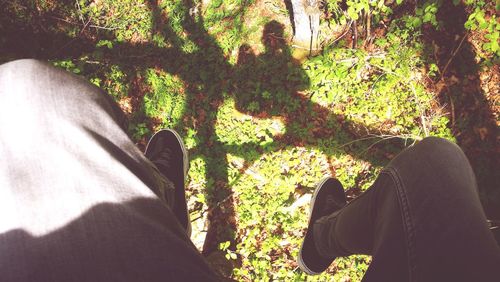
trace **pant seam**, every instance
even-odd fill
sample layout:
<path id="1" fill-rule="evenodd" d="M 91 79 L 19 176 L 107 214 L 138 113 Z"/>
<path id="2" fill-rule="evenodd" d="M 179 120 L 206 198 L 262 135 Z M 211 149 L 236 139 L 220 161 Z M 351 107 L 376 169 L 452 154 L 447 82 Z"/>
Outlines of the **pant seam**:
<path id="1" fill-rule="evenodd" d="M 391 167 L 386 167 L 381 173 L 387 174 L 394 182 L 401 212 L 403 225 L 403 229 L 405 234 L 406 246 L 408 257 L 408 261 L 409 281 L 415 281 L 414 273 L 417 273 L 417 269 L 415 249 L 414 243 L 415 241 L 415 235 L 414 224 L 412 219 L 408 197 L 406 192 L 404 188 L 404 185 L 399 174 L 395 168 Z"/>

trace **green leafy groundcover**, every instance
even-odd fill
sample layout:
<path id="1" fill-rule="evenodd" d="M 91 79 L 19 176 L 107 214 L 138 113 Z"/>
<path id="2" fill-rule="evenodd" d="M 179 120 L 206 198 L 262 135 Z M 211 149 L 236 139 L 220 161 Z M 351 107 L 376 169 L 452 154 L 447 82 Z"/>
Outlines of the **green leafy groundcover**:
<path id="1" fill-rule="evenodd" d="M 299 64 L 292 58 L 290 17 L 283 1 L 273 0 L 182 1 L 178 0 L 78 0 L 72 5 L 47 0 L 22 2 L 13 0 L 4 10 L 17 17 L 8 18 L 9 25 L 29 21 L 31 9 L 41 16 L 61 19 L 44 29 L 77 41 L 87 37 L 92 46 L 74 56 L 52 58 L 55 65 L 83 75 L 114 97 L 130 118 L 130 135 L 141 145 L 156 130 L 162 127 L 176 128 L 181 134 L 191 154 L 188 188 L 189 205 L 195 229 L 193 240 L 201 248 L 208 215 L 225 208 L 229 201 L 235 213 L 217 222 L 235 222 L 226 235 L 216 236 L 214 244 L 230 266 L 229 275 L 241 281 L 360 281 L 372 258 L 365 255 L 337 259 L 328 271 L 318 276 L 308 277 L 298 269 L 296 258 L 307 225 L 308 203 L 316 183 L 327 175 L 333 175 L 356 194 L 368 188 L 380 170 L 398 151 L 431 134 L 453 140 L 448 117 L 442 110 L 434 94 L 426 86 L 426 81 L 440 76 L 436 64 L 428 59 L 421 35 L 422 26 L 440 28 L 436 17 L 441 1 L 425 1 L 410 13 L 405 13 L 406 1 L 384 1 L 348 0 L 345 7 L 337 0 L 327 0 L 322 21 L 331 25 L 346 26 L 370 13 L 374 32 L 371 39 L 359 38 L 357 48 L 353 50 L 351 35 L 327 41 L 322 53 Z M 489 4 L 481 1 L 464 1 L 473 10 L 464 28 L 484 30 L 483 59 L 494 61 L 498 57 L 498 21 L 486 11 Z M 222 211 L 217 216 L 228 215 Z"/>
<path id="2" fill-rule="evenodd" d="M 191 11 L 180 1 L 158 1 L 156 14 L 149 11 L 148 5 L 125 0 L 79 1 L 80 9 L 76 14 L 92 21 L 95 25 L 111 28 L 111 37 L 99 41 L 92 56 L 105 57 L 124 42 L 146 42 L 163 49 L 175 48 L 179 57 L 157 58 L 156 66 L 138 64 L 134 70 L 125 64 L 103 64 L 98 71 L 87 72 L 85 62 L 82 69 L 76 66 L 88 58 L 77 58 L 70 61 L 55 61 L 57 65 L 82 73 L 107 91 L 120 102 L 133 94 L 131 78 L 140 77 L 141 104 L 138 108 L 143 114 L 132 113 L 131 134 L 138 140 L 144 139 L 159 127 L 174 127 L 181 132 L 192 155 L 188 189 L 192 217 L 198 218 L 194 225 L 204 229 L 205 212 L 224 199 L 213 194 L 219 181 L 228 186 L 234 199 L 236 226 L 231 240 L 221 240 L 217 246 L 234 265 L 232 276 L 238 280 L 360 280 L 370 263 L 370 256 L 359 256 L 337 259 L 327 272 L 319 276 L 307 277 L 297 268 L 296 259 L 307 223 L 308 203 L 315 184 L 325 176 L 334 174 L 348 188 L 367 189 L 388 158 L 369 157 L 374 144 L 383 152 L 385 143 L 397 139 L 409 145 L 429 134 L 454 139 L 446 126 L 448 119 L 433 110 L 433 95 L 427 91 L 422 83 L 425 67 L 420 55 L 422 48 L 415 26 L 401 27 L 406 22 L 394 23 L 387 36 L 376 38 L 374 50 L 350 49 L 343 43 L 327 46 L 322 53 L 300 65 L 293 63 L 290 45 L 282 38 L 290 38 L 291 34 L 287 12 L 283 7 L 264 14 L 263 10 L 270 2 L 236 0 L 199 2 Z M 369 7 L 348 8 L 348 17 L 353 17 Z M 214 171 L 206 166 L 217 162 L 214 158 L 224 159 L 224 166 L 216 165 Z M 376 11 L 381 15 L 390 13 L 389 8 L 384 6 Z M 214 144 L 217 154 L 209 153 L 210 144 Z M 274 30 L 266 36 L 265 25 Z M 163 60 L 178 60 L 180 64 L 174 64 Z M 189 13 L 194 20 L 186 24 Z M 147 120 L 154 120 L 153 129 Z M 388 144 L 387 152 L 393 152 Z M 154 16 L 162 17 L 156 22 Z"/>

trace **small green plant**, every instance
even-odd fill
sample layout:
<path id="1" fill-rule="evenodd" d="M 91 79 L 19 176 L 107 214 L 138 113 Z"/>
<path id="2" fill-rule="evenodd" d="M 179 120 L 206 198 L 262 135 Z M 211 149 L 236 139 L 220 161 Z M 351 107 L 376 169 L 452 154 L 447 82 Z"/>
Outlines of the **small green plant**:
<path id="1" fill-rule="evenodd" d="M 230 259 L 233 260 L 237 259 L 237 254 L 233 251 L 229 249 L 230 243 L 230 241 L 225 241 L 227 242 L 220 243 L 219 246 L 220 250 L 226 253 L 225 255 L 226 259 Z"/>
<path id="2" fill-rule="evenodd" d="M 133 140 L 139 140 L 145 136 L 147 136 L 151 134 L 151 133 L 146 123 L 139 123 L 137 124 L 131 124 L 129 131 L 131 132 Z"/>
<path id="3" fill-rule="evenodd" d="M 493 8 L 493 2 L 479 1 L 466 0 L 465 3 L 470 6 L 473 10 L 470 14 L 465 24 L 465 28 L 472 31 L 478 31 L 484 34 L 484 42 L 481 46 L 485 53 L 494 59 L 500 58 L 500 48 L 499 44 L 500 36 L 500 22 L 497 17 L 497 15 L 491 12 L 496 10 L 497 14 L 500 10 L 500 7 Z"/>
<path id="4" fill-rule="evenodd" d="M 55 66 L 59 67 L 76 74 L 81 74 L 83 70 L 83 65 L 80 61 L 76 60 L 72 60 L 68 59 L 69 60 L 62 60 L 54 61 L 51 63 Z"/>
<path id="5" fill-rule="evenodd" d="M 104 73 L 104 80 L 101 86 L 105 91 L 111 95 L 117 100 L 119 100 L 127 96 L 128 93 L 130 80 L 128 76 L 123 72 L 119 66 L 114 65 L 109 68 L 109 70 Z"/>
<path id="6" fill-rule="evenodd" d="M 151 91 L 144 96 L 144 111 L 147 116 L 161 120 L 162 124 L 162 127 L 173 128 L 180 121 L 185 109 L 184 85 L 178 78 L 170 74 L 152 69 L 148 69 L 145 73 L 145 77 Z"/>
<path id="7" fill-rule="evenodd" d="M 99 1 L 87 0 L 77 0 L 75 5 L 78 21 L 97 29 L 112 31 L 116 36 L 116 41 L 132 41 L 143 40 L 150 36 L 152 25 L 152 17 L 145 2 L 139 3 L 133 0 L 103 0 Z"/>
<path id="8" fill-rule="evenodd" d="M 417 8 L 415 12 L 415 15 L 422 18 L 421 19 L 422 23 L 429 23 L 436 27 L 438 26 L 438 22 L 436 16 L 437 13 L 440 5 L 441 5 L 441 1 L 437 0 L 439 1 L 426 1 L 422 6 Z"/>
<path id="9" fill-rule="evenodd" d="M 327 8 L 327 12 L 332 13 L 334 21 L 344 26 L 348 21 L 352 20 L 356 20 L 360 19 L 364 15 L 369 14 L 374 17 L 374 19 L 377 23 L 381 18 L 383 16 L 389 15 L 392 13 L 392 9 L 382 1 L 360 0 L 349 0 L 345 1 L 337 0 L 327 0 L 326 3 Z M 343 10 L 340 8 L 344 2 L 347 9 Z M 397 1 L 399 5 L 401 1 Z"/>

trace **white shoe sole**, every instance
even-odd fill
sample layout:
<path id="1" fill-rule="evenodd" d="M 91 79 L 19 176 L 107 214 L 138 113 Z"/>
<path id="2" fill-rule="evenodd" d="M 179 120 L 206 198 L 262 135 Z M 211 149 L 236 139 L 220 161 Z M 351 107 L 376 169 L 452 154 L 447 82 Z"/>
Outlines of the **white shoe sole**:
<path id="1" fill-rule="evenodd" d="M 332 177 L 328 176 L 324 178 L 316 185 L 316 186 L 315 190 L 311 198 L 309 215 L 308 226 L 310 225 L 312 214 L 312 212 L 317 194 L 318 194 L 320 189 L 325 182 Z M 302 251 L 304 243 L 304 241 L 303 241 L 301 246 L 297 260 L 300 269 L 306 273 L 310 275 L 317 275 L 321 273 L 322 272 L 316 272 L 309 269 L 304 262 L 302 258 Z"/>

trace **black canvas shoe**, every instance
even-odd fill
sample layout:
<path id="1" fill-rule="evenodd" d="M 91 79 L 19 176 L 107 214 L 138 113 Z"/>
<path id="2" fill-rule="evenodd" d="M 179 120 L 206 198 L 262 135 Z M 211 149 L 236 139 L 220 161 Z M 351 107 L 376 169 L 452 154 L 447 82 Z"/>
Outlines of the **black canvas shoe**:
<path id="1" fill-rule="evenodd" d="M 313 225 L 316 220 L 322 217 L 333 213 L 345 206 L 346 202 L 346 198 L 342 184 L 336 179 L 329 177 L 322 180 L 317 186 L 311 199 L 309 223 L 305 237 L 298 255 L 298 265 L 303 271 L 311 275 L 319 274 L 327 269 L 336 257 L 322 257 L 318 252 L 316 248 L 313 236 Z"/>
<path id="2" fill-rule="evenodd" d="M 187 151 L 181 138 L 175 130 L 167 129 L 156 132 L 150 139 L 146 148 L 145 155 L 149 160 L 155 164 L 160 172 L 173 183 L 175 190 L 174 204 L 172 209 L 174 214 L 184 228 L 190 237 L 191 231 L 191 225 L 185 194 L 185 181 L 189 165 Z"/>

